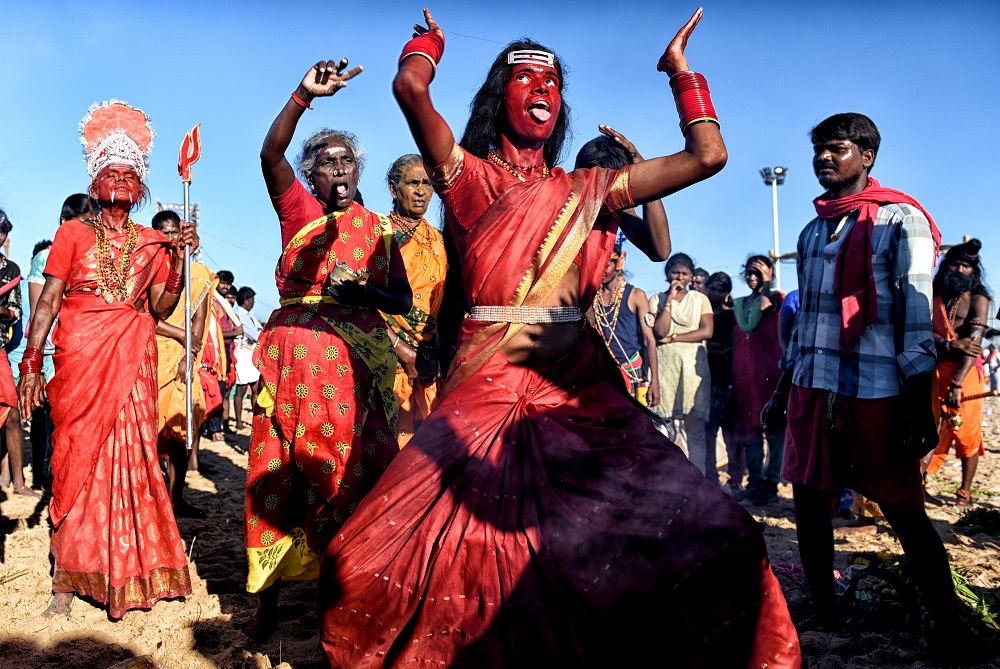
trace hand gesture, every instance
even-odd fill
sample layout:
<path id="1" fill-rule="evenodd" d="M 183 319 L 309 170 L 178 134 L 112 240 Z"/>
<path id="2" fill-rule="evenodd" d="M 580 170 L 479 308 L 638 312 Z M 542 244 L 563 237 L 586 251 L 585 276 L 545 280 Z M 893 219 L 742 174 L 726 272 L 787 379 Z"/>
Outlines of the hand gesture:
<path id="1" fill-rule="evenodd" d="M 320 61 L 307 72 L 300 84 L 300 88 L 307 94 L 306 103 L 317 97 L 331 96 L 346 86 L 348 81 L 362 72 L 364 67 L 358 66 L 345 72 L 348 65 L 348 58 L 342 58 L 338 64 L 335 60 Z"/>
<path id="2" fill-rule="evenodd" d="M 328 284 L 327 289 L 327 293 L 344 306 L 354 307 L 361 306 L 366 306 L 366 288 L 368 280 L 367 275 L 363 275 L 358 279 L 349 279 L 338 281 L 331 279 Z"/>
<path id="3" fill-rule="evenodd" d="M 978 356 L 982 353 L 982 345 L 974 339 L 970 338 L 962 338 L 952 341 L 951 348 L 956 350 L 967 356 L 973 357 Z"/>
<path id="4" fill-rule="evenodd" d="M 423 11 L 426 27 L 419 24 L 414 24 L 413 28 L 414 30 L 412 37 L 417 37 L 425 33 L 430 32 L 436 33 L 444 41 L 444 32 L 434 20 L 429 10 L 425 8 Z"/>
<path id="5" fill-rule="evenodd" d="M 658 61 L 657 70 L 672 76 L 680 71 L 684 71 L 689 69 L 688 61 L 684 53 L 690 36 L 703 16 L 703 8 L 698 8 L 686 24 L 679 30 Z"/>
<path id="6" fill-rule="evenodd" d="M 609 126 L 603 124 L 599 124 L 598 129 L 604 135 L 612 139 L 624 149 L 628 154 L 633 165 L 644 160 L 635 147 L 626 137 Z"/>
<path id="7" fill-rule="evenodd" d="M 784 393 L 775 392 L 763 407 L 760 418 L 762 429 L 766 431 L 774 431 L 783 429 L 787 423 L 787 410 L 788 398 Z"/>
<path id="8" fill-rule="evenodd" d="M 175 258 L 179 258 L 183 256 L 185 246 L 189 246 L 192 253 L 197 250 L 200 244 L 200 238 L 197 233 L 195 225 L 189 222 L 183 221 L 179 224 L 180 234 L 172 246 L 173 254 Z"/>
<path id="9" fill-rule="evenodd" d="M 762 283 L 766 284 L 770 284 L 773 278 L 773 268 L 769 267 L 762 260 L 756 260 L 751 263 L 750 267 L 760 273 L 762 279 Z"/>
<path id="10" fill-rule="evenodd" d="M 18 382 L 18 391 L 19 407 L 22 420 L 26 424 L 34 409 L 42 406 L 45 399 L 45 380 L 42 374 L 38 373 L 22 374 Z"/>

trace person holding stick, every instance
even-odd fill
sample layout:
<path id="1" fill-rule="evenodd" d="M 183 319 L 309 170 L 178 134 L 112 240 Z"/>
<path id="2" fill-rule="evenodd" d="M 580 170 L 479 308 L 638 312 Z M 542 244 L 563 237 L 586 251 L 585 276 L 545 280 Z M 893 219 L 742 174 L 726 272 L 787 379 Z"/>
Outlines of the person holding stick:
<path id="1" fill-rule="evenodd" d="M 81 125 L 92 195 L 100 204 L 101 212 L 84 221 L 68 220 L 57 230 L 44 272 L 45 283 L 33 314 L 27 346 L 20 365 L 19 396 L 22 413 L 27 416 L 49 396 L 53 423 L 52 494 L 49 510 L 52 525 L 53 601 L 45 614 L 68 614 L 75 594 L 87 597 L 107 606 L 110 618 L 121 618 L 128 609 L 150 609 L 159 599 L 185 596 L 192 593 L 188 565 L 157 457 L 157 384 L 155 322 L 170 315 L 178 301 L 183 282 L 183 249 L 199 245 L 193 226 L 182 221 L 176 242 L 133 222 L 129 213 L 148 198 L 145 180 L 153 132 L 143 111 L 116 101 L 93 106 Z M 54 334 L 56 374 L 47 385 L 41 373 L 41 348 L 57 313 L 59 318 Z"/>
<path id="2" fill-rule="evenodd" d="M 676 92 L 685 142 L 681 152 L 617 169 L 594 167 L 567 172 L 556 166 L 568 124 L 561 60 L 533 40 L 514 41 L 499 54 L 473 102 L 471 118 L 459 143 L 431 102 L 429 87 L 444 49 L 444 33 L 425 9 L 426 26 L 404 48 L 393 89 L 442 202 L 461 278 L 455 284 L 467 309 L 443 399 L 334 538 L 323 556 L 319 593 L 321 639 L 331 666 L 566 667 L 645 666 L 650 638 L 669 648 L 671 665 L 690 667 L 799 667 L 802 658 L 781 589 L 771 571 L 759 523 L 691 464 L 628 392 L 618 366 L 583 314 L 592 304 L 615 243 L 620 212 L 660 198 L 714 175 L 728 159 L 704 77 L 689 71 L 684 46 L 701 17 L 701 9 L 679 30 L 658 63 Z"/>

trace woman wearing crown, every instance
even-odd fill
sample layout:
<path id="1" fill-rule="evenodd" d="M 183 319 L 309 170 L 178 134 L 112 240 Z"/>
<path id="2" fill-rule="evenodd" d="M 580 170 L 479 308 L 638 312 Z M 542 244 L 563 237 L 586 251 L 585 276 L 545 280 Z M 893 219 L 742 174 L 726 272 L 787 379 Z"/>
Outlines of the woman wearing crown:
<path id="1" fill-rule="evenodd" d="M 322 559 L 319 602 L 324 649 L 332 667 L 573 667 L 646 666 L 651 646 L 667 653 L 653 664 L 678 667 L 799 666 L 798 642 L 779 585 L 771 572 L 759 523 L 706 478 L 663 436 L 628 393 L 613 358 L 582 316 L 594 298 L 616 238 L 618 211 L 660 198 L 711 176 L 723 167 L 727 156 L 703 76 L 689 71 L 683 49 L 702 14 L 700 9 L 674 38 L 659 62 L 677 98 L 685 144 L 681 152 L 614 170 L 596 167 L 566 172 L 555 166 L 567 124 L 562 65 L 554 54 L 528 39 L 511 44 L 499 55 L 474 101 L 464 137 L 459 143 L 431 103 L 429 86 L 444 47 L 444 34 L 425 10 L 426 24 L 404 49 L 393 88 L 442 202 L 461 271 L 460 285 L 467 309 L 443 399 L 334 538 Z M 664 239 L 646 230 L 637 246 L 664 255 L 649 239 Z"/>
<path id="2" fill-rule="evenodd" d="M 190 595 L 191 587 L 185 555 L 157 458 L 157 376 L 155 322 L 170 315 L 181 294 L 184 246 L 198 247 L 194 227 L 184 222 L 179 240 L 172 246 L 162 234 L 134 223 L 129 213 L 149 197 L 145 182 L 153 134 L 144 112 L 119 101 L 93 106 L 80 125 L 92 194 L 102 210 L 87 221 L 69 220 L 57 230 L 44 272 L 46 280 L 33 315 L 27 346 L 20 366 L 19 397 L 25 416 L 48 394 L 54 421 L 51 513 L 54 601 L 45 614 L 68 614 L 74 595 L 84 596 L 107 606 L 110 618 L 120 618 L 129 609 L 149 609 L 160 599 Z M 39 368 L 41 346 L 57 314 L 59 320 L 53 335 L 56 374 L 46 386 Z"/>

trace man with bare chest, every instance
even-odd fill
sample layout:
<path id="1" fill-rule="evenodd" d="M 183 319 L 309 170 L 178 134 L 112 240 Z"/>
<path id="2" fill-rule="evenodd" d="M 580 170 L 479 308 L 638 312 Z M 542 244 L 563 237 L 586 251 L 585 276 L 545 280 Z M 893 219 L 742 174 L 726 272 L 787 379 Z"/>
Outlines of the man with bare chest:
<path id="1" fill-rule="evenodd" d="M 939 429 L 939 441 L 936 449 L 923 463 L 928 474 L 935 474 L 944 462 L 952 446 L 962 463 L 962 485 L 956 492 L 956 505 L 966 507 L 971 504 L 971 491 L 979 457 L 984 453 L 982 431 L 983 398 L 975 396 L 984 393 L 985 375 L 981 360 L 982 340 L 987 324 L 990 295 L 989 289 L 982 283 L 982 270 L 979 255 L 981 243 L 977 238 L 949 249 L 935 277 L 933 285 L 933 324 L 937 358 L 938 392 L 942 414 Z"/>

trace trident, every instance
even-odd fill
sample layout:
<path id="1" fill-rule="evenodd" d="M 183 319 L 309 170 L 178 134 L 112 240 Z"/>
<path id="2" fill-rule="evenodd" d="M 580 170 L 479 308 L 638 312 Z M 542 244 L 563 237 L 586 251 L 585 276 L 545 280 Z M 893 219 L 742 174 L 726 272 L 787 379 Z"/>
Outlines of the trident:
<path id="1" fill-rule="evenodd" d="M 192 370 L 193 363 L 191 321 L 192 317 L 191 300 L 191 254 L 190 247 L 186 245 L 184 251 L 184 272 L 185 320 L 185 364 L 186 450 L 191 451 L 193 447 Z M 192 180 L 191 167 L 200 157 L 201 152 L 200 133 L 200 123 L 186 134 L 180 149 L 178 163 L 178 171 L 183 183 L 183 199 L 184 221 L 190 222 L 189 188 Z"/>

